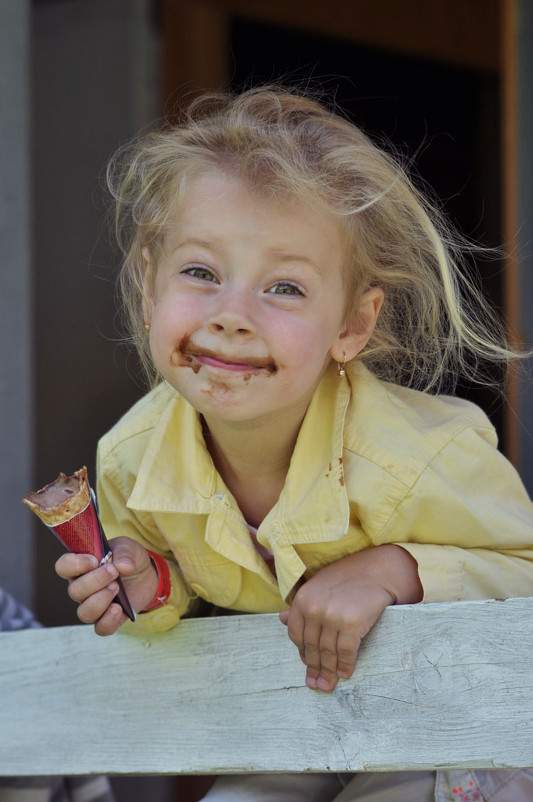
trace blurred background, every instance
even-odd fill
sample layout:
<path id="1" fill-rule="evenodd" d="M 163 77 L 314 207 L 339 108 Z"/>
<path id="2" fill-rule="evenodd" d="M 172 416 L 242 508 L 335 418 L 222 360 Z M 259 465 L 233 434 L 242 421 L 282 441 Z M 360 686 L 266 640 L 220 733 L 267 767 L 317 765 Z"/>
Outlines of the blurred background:
<path id="1" fill-rule="evenodd" d="M 229 0 L 0 0 L 0 343 L 0 513 L 2 517 L 0 584 L 30 606 L 49 627 L 78 622 L 52 566 L 62 548 L 19 501 L 26 493 L 86 464 L 93 484 L 96 441 L 145 390 L 135 357 L 122 342 L 114 290 L 117 262 L 105 228 L 102 180 L 107 159 L 116 147 L 162 118 L 172 118 L 180 104 L 204 89 L 239 88 L 270 80 L 319 85 L 335 96 L 340 106 L 371 136 L 412 159 L 419 181 L 440 198 L 449 216 L 465 235 L 489 247 L 506 245 L 506 253 L 475 266 L 516 342 L 533 343 L 533 168 L 531 146 L 533 139 L 533 4 L 526 0 Z M 516 465 L 533 494 L 533 389 L 530 375 L 517 375 L 510 382 L 505 401 L 465 386 L 460 391 L 484 407 L 498 428 L 502 449 Z M 119 798 L 194 801 L 201 792 L 201 780 L 163 778 L 115 781 Z"/>

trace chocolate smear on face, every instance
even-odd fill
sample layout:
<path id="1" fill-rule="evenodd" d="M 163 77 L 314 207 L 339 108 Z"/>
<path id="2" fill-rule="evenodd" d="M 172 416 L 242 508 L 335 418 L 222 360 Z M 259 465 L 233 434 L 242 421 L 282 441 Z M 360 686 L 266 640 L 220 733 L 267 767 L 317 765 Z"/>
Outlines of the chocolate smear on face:
<path id="1" fill-rule="evenodd" d="M 197 360 L 195 360 L 193 355 L 186 353 L 186 348 L 190 338 L 188 334 L 185 334 L 182 338 L 179 344 L 172 353 L 170 359 L 170 365 L 173 367 L 190 367 L 195 373 L 199 373 L 200 365 Z"/>
<path id="2" fill-rule="evenodd" d="M 191 368 L 196 375 L 200 369 L 200 364 L 194 357 L 190 355 L 185 355 L 183 365 Z"/>
<path id="3" fill-rule="evenodd" d="M 256 370 L 247 372 L 243 374 L 243 381 L 248 382 L 251 378 L 260 374 L 262 369 L 258 369 Z M 274 375 L 277 371 L 277 367 L 273 366 L 272 368 L 266 368 L 267 374 L 266 372 L 267 377 Z"/>
<path id="4" fill-rule="evenodd" d="M 170 358 L 170 363 L 172 367 L 190 367 L 196 374 L 200 370 L 201 364 L 198 358 L 202 356 L 217 360 L 223 363 L 224 361 L 218 352 L 197 345 L 191 344 L 189 335 L 185 334 L 182 338 L 178 346 L 174 349 Z M 236 357 L 235 363 L 250 367 L 250 370 L 243 371 L 243 381 L 249 381 L 253 376 L 265 371 L 268 375 L 272 375 L 276 373 L 278 369 L 272 357 L 260 357 L 242 358 Z"/>
<path id="5" fill-rule="evenodd" d="M 224 360 L 221 356 L 219 352 L 190 343 L 189 335 L 185 335 L 182 339 L 172 358 L 175 365 L 180 364 L 191 367 L 197 372 L 200 366 L 197 358 L 202 357 L 206 357 L 217 361 L 237 364 L 245 367 L 249 366 L 250 370 L 244 371 L 243 377 L 246 382 L 254 375 L 258 375 L 261 371 L 265 371 L 270 375 L 275 374 L 278 369 L 272 357 L 240 357 L 236 355 L 234 360 Z M 178 351 L 183 361 L 179 362 L 175 356 Z"/>

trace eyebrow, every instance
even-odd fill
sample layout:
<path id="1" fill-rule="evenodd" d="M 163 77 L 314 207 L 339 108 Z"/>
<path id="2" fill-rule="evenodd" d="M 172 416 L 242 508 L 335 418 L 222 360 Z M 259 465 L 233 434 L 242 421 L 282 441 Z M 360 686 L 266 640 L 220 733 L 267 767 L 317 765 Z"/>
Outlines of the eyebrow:
<path id="1" fill-rule="evenodd" d="M 180 241 L 176 243 L 172 250 L 175 251 L 182 247 L 191 246 L 197 246 L 204 247 L 209 249 L 215 247 L 220 243 L 216 240 L 206 240 L 198 238 L 187 238 L 187 239 Z"/>
<path id="2" fill-rule="evenodd" d="M 272 248 L 271 253 L 275 261 L 280 263 L 285 262 L 294 262 L 309 266 L 321 276 L 323 271 L 322 271 L 318 264 L 308 257 L 300 254 L 294 254 L 276 248 Z M 173 253 L 179 249 L 190 246 L 201 247 L 211 250 L 217 250 L 220 246 L 224 247 L 223 241 L 215 238 L 208 240 L 195 237 L 191 237 L 178 242 L 172 249 Z"/>
<path id="3" fill-rule="evenodd" d="M 309 266 L 321 275 L 322 271 L 318 264 L 308 257 L 298 254 L 293 254 L 275 249 L 274 248 L 273 253 L 276 261 L 281 262 L 294 262 L 303 264 Z"/>

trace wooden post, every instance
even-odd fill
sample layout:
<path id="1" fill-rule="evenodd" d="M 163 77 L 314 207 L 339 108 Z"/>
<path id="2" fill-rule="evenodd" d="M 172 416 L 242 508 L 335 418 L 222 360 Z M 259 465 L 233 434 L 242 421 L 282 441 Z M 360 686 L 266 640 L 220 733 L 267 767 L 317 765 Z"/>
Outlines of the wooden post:
<path id="1" fill-rule="evenodd" d="M 4 0 L 0 5 L 0 136 L 2 144 L 0 152 L 0 240 L 2 244 L 2 268 L 0 276 L 0 340 L 2 347 L 0 366 L 0 506 L 2 518 L 0 584 L 28 605 L 33 605 L 34 582 L 33 577 L 34 559 L 33 524 L 20 508 L 20 488 L 31 486 L 34 465 L 33 418 L 33 299 L 31 202 L 30 187 L 30 79 L 29 58 L 31 50 L 31 10 L 29 0 Z"/>
<path id="2" fill-rule="evenodd" d="M 517 237 L 519 224 L 518 203 L 518 126 L 517 111 L 518 107 L 517 90 L 517 27 L 518 21 L 516 0 L 501 0 L 500 6 L 501 20 L 501 56 L 500 73 L 501 77 L 502 135 L 501 151 L 502 155 L 502 212 L 503 216 L 502 223 L 506 252 L 503 290 L 504 294 L 503 303 L 508 330 L 509 341 L 513 347 L 520 348 L 522 344 L 519 329 L 519 303 L 518 248 Z M 517 371 L 512 367 L 506 389 L 507 407 L 504 422 L 504 434 L 507 457 L 519 468 L 520 462 L 520 441 L 517 418 L 519 393 Z"/>

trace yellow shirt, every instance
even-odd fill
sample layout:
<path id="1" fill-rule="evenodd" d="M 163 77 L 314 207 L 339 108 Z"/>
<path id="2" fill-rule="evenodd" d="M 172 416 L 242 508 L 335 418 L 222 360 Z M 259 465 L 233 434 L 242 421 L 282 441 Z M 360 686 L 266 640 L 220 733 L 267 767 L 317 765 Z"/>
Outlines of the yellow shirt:
<path id="1" fill-rule="evenodd" d="M 235 501 L 214 467 L 204 442 L 199 414 L 165 382 L 139 401 L 100 441 L 98 459 L 98 497 L 103 526 L 109 539 L 125 534 L 164 556 L 170 563 L 173 590 L 166 606 L 139 616 L 133 631 L 167 629 L 176 624 L 198 596 L 226 608 L 249 612 L 275 612 L 284 609 L 297 580 L 310 577 L 321 567 L 354 552 L 383 543 L 399 543 L 417 559 L 425 602 L 533 595 L 533 506 L 513 466 L 497 451 L 495 431 L 483 412 L 471 403 L 451 397 L 429 395 L 379 381 L 360 364 L 348 366 L 346 379 L 329 370 L 315 393 L 300 430 L 283 491 L 258 530 L 258 540 L 275 554 L 276 580 L 252 543 L 247 525 Z"/>

